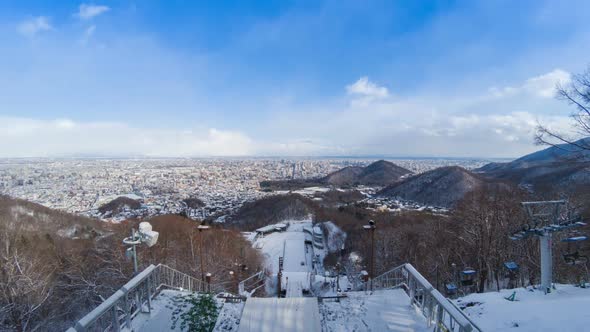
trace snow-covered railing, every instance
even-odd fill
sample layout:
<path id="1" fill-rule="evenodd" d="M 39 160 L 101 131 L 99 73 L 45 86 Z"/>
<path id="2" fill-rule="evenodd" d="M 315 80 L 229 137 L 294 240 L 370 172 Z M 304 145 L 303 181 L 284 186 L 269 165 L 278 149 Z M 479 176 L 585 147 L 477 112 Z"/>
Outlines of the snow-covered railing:
<path id="1" fill-rule="evenodd" d="M 481 329 L 474 324 L 465 313 L 451 303 L 422 276 L 412 265 L 407 263 L 391 270 L 369 281 L 373 283 L 373 289 L 403 288 L 410 298 L 413 305 L 419 308 L 423 314 L 427 319 L 429 326 L 434 326 L 434 331 L 445 331 L 462 332 L 481 331 Z"/>
<path id="2" fill-rule="evenodd" d="M 67 332 L 106 331 L 118 331 L 131 328 L 131 320 L 139 313 L 151 313 L 151 301 L 159 292 L 163 288 L 170 288 L 192 292 L 217 291 L 216 287 L 204 284 L 202 281 L 167 266 L 159 264 L 158 266 L 151 265 L 134 277 L 116 292 L 93 310 L 77 322 L 73 328 L 69 328 Z"/>
<path id="3" fill-rule="evenodd" d="M 265 277 L 265 270 L 259 272 L 241 281 L 238 286 L 238 291 L 239 295 L 249 297 L 257 290 L 264 285 Z"/>

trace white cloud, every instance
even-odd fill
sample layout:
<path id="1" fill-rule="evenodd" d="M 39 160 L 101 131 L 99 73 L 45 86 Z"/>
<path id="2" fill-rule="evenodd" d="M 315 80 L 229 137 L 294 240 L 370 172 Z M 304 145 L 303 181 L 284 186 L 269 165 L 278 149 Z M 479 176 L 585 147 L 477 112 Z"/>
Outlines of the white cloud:
<path id="1" fill-rule="evenodd" d="M 37 16 L 39 17 L 34 17 L 26 20 L 20 23 L 17 27 L 17 31 L 23 35 L 27 37 L 32 37 L 36 36 L 40 32 L 52 30 L 53 28 L 49 22 L 48 18 L 44 16 Z"/>
<path id="2" fill-rule="evenodd" d="M 546 74 L 533 77 L 505 91 L 511 92 L 501 96 L 493 96 L 486 92 L 475 94 L 432 96 L 427 95 L 401 96 L 394 98 L 373 98 L 378 94 L 372 93 L 378 87 L 363 79 L 347 87 L 348 94 L 355 96 L 349 105 L 328 104 L 324 103 L 302 109 L 297 106 L 272 119 L 266 125 L 269 136 L 287 138 L 296 144 L 273 146 L 278 150 L 312 151 L 307 154 L 322 155 L 338 154 L 342 155 L 375 154 L 410 156 L 425 155 L 438 156 L 511 157 L 520 156 L 539 149 L 534 143 L 534 132 L 539 122 L 561 131 L 567 131 L 571 126 L 571 121 L 568 117 L 568 106 L 560 101 L 546 98 L 553 95 L 552 89 L 557 81 L 566 82 L 570 74 L 560 70 L 555 70 Z M 300 137 L 304 137 L 315 144 L 296 143 Z"/>
<path id="3" fill-rule="evenodd" d="M 247 136 L 239 132 L 223 130 L 212 128 L 198 128 L 190 130 L 162 129 L 163 128 L 150 129 L 134 127 L 122 123 L 90 122 L 76 122 L 69 119 L 43 120 L 20 118 L 0 117 L 0 157 L 57 156 L 90 155 L 123 156 L 135 155 L 168 157 L 181 156 L 238 156 L 251 155 L 255 153 L 255 147 L 253 141 Z"/>
<path id="4" fill-rule="evenodd" d="M 560 69 L 557 69 L 545 74 L 528 79 L 525 84 L 524 87 L 527 91 L 540 97 L 551 98 L 555 96 L 555 89 L 557 84 L 567 84 L 571 79 L 570 73 Z"/>
<path id="5" fill-rule="evenodd" d="M 571 79 L 570 73 L 560 69 L 555 69 L 553 71 L 527 79 L 524 83 L 518 86 L 508 86 L 500 88 L 496 87 L 492 87 L 489 91 L 493 97 L 500 98 L 509 97 L 523 94 L 527 94 L 531 96 L 542 98 L 551 98 L 555 97 L 556 91 L 556 86 L 559 84 L 567 84 Z"/>
<path id="6" fill-rule="evenodd" d="M 89 20 L 110 10 L 111 9 L 107 6 L 102 5 L 86 4 L 81 4 L 79 7 L 79 11 L 74 15 L 83 20 Z"/>
<path id="7" fill-rule="evenodd" d="M 385 87 L 379 86 L 373 82 L 369 81 L 368 77 L 365 76 L 360 78 L 354 83 L 345 87 L 348 93 L 348 94 L 352 95 L 369 97 L 377 99 L 387 98 L 389 95 L 389 90 Z"/>

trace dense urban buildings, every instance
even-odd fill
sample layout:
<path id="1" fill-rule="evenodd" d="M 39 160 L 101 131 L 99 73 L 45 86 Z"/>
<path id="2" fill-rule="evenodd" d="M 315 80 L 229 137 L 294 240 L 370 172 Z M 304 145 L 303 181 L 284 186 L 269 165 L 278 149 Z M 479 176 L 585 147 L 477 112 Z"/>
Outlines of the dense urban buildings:
<path id="1" fill-rule="evenodd" d="M 223 220 L 223 215 L 242 205 L 246 201 L 271 194 L 260 190 L 258 182 L 265 180 L 320 177 L 346 166 L 355 165 L 366 165 L 375 159 L 358 159 L 335 158 L 329 159 L 309 158 L 305 159 L 255 158 L 247 159 L 218 158 L 212 159 L 0 159 L 0 192 L 16 198 L 21 198 L 53 208 L 113 221 L 119 221 L 130 217 L 185 212 L 197 218 L 217 216 Z M 418 173 L 442 166 L 459 165 L 469 169 L 485 164 L 484 160 L 442 159 L 397 159 L 392 161 L 401 166 Z M 140 209 L 126 207 L 112 214 L 99 211 L 100 207 L 121 196 L 142 202 Z M 195 197 L 203 203 L 198 206 L 189 206 L 184 200 Z"/>

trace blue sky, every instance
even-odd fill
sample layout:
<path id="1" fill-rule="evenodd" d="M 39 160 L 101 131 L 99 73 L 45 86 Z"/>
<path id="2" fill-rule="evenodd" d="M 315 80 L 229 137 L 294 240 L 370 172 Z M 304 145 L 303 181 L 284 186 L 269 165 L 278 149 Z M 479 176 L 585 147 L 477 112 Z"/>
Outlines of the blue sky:
<path id="1" fill-rule="evenodd" d="M 538 149 L 531 141 L 537 121 L 567 131 L 569 106 L 554 99 L 553 86 L 586 69 L 590 30 L 586 23 L 590 5 L 587 1 L 136 1 L 106 1 L 87 3 L 76 1 L 7 1 L 0 2 L 0 55 L 0 156 L 134 155 L 167 156 L 254 155 L 352 155 L 514 157 Z"/>

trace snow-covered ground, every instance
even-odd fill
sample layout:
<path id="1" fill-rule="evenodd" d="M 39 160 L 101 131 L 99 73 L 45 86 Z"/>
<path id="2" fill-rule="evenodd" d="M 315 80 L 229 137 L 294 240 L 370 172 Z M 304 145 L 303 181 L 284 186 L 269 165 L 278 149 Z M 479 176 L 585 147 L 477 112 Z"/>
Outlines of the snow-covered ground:
<path id="1" fill-rule="evenodd" d="M 133 331 L 142 332 L 181 331 L 179 323 L 172 329 L 172 318 L 174 310 L 178 309 L 179 303 L 173 299 L 190 294 L 189 292 L 184 292 L 173 290 L 163 290 L 152 302 L 152 310 L 151 314 L 140 314 L 132 320 Z M 224 303 L 222 299 L 217 299 L 218 305 L 220 309 L 216 325 L 213 331 L 237 331 L 241 316 L 244 306 L 244 302 L 232 303 Z"/>
<path id="2" fill-rule="evenodd" d="M 466 312 L 483 331 L 517 331 L 521 332 L 530 331 L 590 331 L 590 289 L 576 287 L 569 285 L 556 285 L 556 290 L 546 295 L 540 291 L 522 288 L 511 290 L 503 290 L 495 292 L 472 294 L 453 301 Z M 505 300 L 516 291 L 515 301 Z"/>
<path id="3" fill-rule="evenodd" d="M 323 274 L 322 262 L 327 250 L 315 248 L 312 244 L 306 243 L 306 240 L 312 241 L 311 235 L 305 232 L 304 229 L 312 229 L 312 222 L 310 218 L 305 220 L 290 220 L 282 222 L 289 225 L 286 231 L 282 232 L 276 232 L 257 237 L 252 246 L 261 251 L 265 259 L 265 266 L 267 270 L 271 272 L 271 278 L 267 284 L 267 293 L 273 293 L 275 285 L 273 283 L 279 271 L 279 257 L 284 257 L 283 274 L 282 284 L 287 291 L 287 296 L 302 296 L 304 290 L 309 290 L 313 278 L 316 273 Z"/>
<path id="4" fill-rule="evenodd" d="M 179 324 L 172 330 L 172 313 L 176 308 L 173 299 L 176 297 L 182 296 L 190 294 L 189 292 L 184 292 L 172 290 L 163 290 L 152 302 L 152 309 L 151 314 L 140 314 L 133 319 L 132 323 L 134 331 L 143 332 L 174 331 L 181 331 Z"/>
<path id="5" fill-rule="evenodd" d="M 276 298 L 248 298 L 239 327 L 239 332 L 317 332 L 321 331 L 319 312 L 317 299 L 312 297 L 280 298 L 282 299 Z"/>
<path id="6" fill-rule="evenodd" d="M 323 330 L 327 332 L 396 331 L 404 332 L 417 331 L 425 332 L 430 330 L 427 326 L 426 320 L 414 307 L 410 306 L 410 299 L 403 290 L 399 289 L 391 290 L 377 291 L 372 294 L 361 292 L 352 292 L 346 293 L 347 298 L 341 299 L 340 302 L 326 300 L 320 304 L 320 311 L 322 322 Z"/>
<path id="7" fill-rule="evenodd" d="M 336 252 L 342 249 L 346 239 L 347 234 L 331 221 L 327 221 L 322 223 L 322 224 L 326 230 L 327 244 L 327 248 L 329 252 Z"/>
<path id="8" fill-rule="evenodd" d="M 277 274 L 279 269 L 278 262 L 279 257 L 282 257 L 284 253 L 285 241 L 290 240 L 295 240 L 301 242 L 301 251 L 304 252 L 304 239 L 303 226 L 306 225 L 311 224 L 311 221 L 291 221 L 287 231 L 283 232 L 277 232 L 258 237 L 254 242 L 253 247 L 260 250 L 265 259 L 265 268 L 273 274 Z M 300 255 L 298 252 L 296 255 Z"/>

